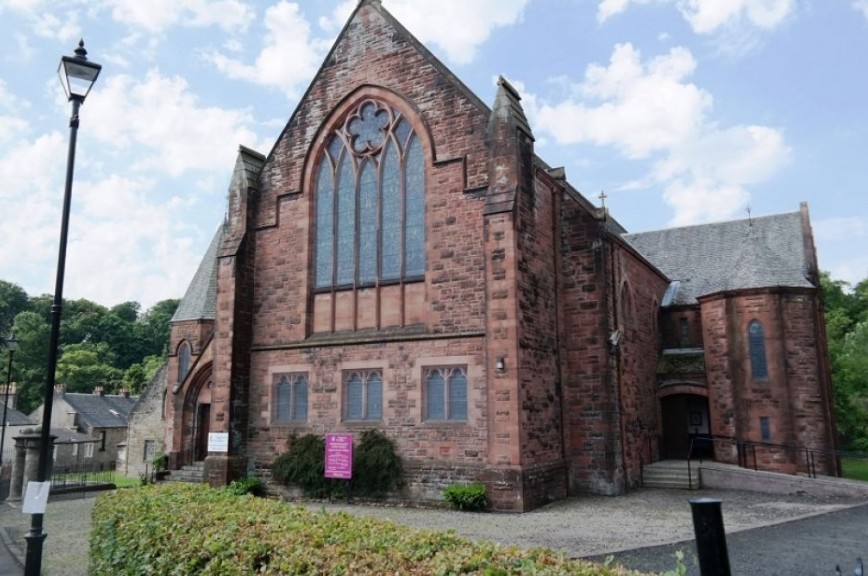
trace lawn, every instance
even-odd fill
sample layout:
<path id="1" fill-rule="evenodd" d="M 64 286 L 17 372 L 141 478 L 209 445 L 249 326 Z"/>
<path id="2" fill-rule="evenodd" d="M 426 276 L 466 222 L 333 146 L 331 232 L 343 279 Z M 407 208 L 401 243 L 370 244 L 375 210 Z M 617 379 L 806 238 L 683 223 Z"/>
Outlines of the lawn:
<path id="1" fill-rule="evenodd" d="M 842 468 L 842 476 L 845 478 L 857 480 L 868 481 L 868 459 L 845 457 L 841 458 Z"/>

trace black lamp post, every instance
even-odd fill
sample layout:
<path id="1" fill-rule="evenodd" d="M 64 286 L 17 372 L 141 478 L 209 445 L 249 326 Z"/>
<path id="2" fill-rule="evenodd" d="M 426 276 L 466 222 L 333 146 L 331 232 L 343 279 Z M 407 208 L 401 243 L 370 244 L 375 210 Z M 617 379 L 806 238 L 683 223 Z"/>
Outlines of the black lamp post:
<path id="1" fill-rule="evenodd" d="M 44 391 L 44 402 L 36 483 L 45 483 L 48 479 L 50 430 L 56 368 L 58 353 L 64 275 L 77 131 L 79 124 L 79 109 L 101 71 L 101 65 L 88 61 L 82 39 L 75 51 L 75 56 L 62 56 L 58 71 L 65 92 L 72 105 L 72 111 L 69 123 L 70 137 L 67 163 L 55 291 L 51 311 L 51 327 L 46 381 Z M 43 532 L 43 513 L 32 514 L 31 528 L 26 537 L 26 552 L 24 576 L 40 576 L 43 544 L 46 536 Z"/>
<path id="2" fill-rule="evenodd" d="M 13 357 L 18 348 L 18 343 L 13 333 L 5 341 L 9 356 L 8 363 L 6 388 L 4 398 L 4 402 L 2 420 L 2 430 L 0 430 L 0 469 L 2 469 L 3 461 L 3 456 L 5 437 L 7 419 L 7 415 L 12 377 Z"/>

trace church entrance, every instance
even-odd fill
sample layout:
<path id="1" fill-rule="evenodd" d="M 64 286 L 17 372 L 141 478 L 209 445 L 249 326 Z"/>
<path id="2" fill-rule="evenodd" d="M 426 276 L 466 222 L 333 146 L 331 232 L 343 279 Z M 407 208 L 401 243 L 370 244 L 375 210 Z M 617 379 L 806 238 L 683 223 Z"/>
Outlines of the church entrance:
<path id="1" fill-rule="evenodd" d="M 197 415 L 194 454 L 194 461 L 203 461 L 207 455 L 208 440 L 210 416 L 210 404 L 199 404 L 197 408 Z"/>
<path id="2" fill-rule="evenodd" d="M 713 459 L 713 443 L 709 438 L 710 430 L 708 402 L 706 397 L 692 394 L 675 394 L 661 398 L 661 406 L 663 429 L 663 437 L 664 459 L 685 459 L 689 456 L 695 458 Z"/>

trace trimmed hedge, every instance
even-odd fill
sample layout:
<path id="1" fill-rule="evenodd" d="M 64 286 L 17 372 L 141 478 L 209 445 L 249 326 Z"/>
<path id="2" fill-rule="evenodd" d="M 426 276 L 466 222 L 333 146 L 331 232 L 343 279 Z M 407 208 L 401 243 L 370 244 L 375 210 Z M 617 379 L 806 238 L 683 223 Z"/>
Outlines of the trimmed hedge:
<path id="1" fill-rule="evenodd" d="M 237 496 L 202 485 L 185 485 L 172 483 L 118 491 L 101 495 L 93 508 L 89 572 L 92 576 L 181 575 L 264 575 L 315 574 L 342 575 L 371 574 L 433 575 L 474 574 L 497 576 L 533 574 L 544 575 L 620 576 L 637 573 L 620 568 L 570 560 L 547 549 L 523 549 L 487 543 L 473 543 L 450 532 L 418 531 L 388 522 L 341 513 L 316 513 L 299 506 L 248 496 Z"/>

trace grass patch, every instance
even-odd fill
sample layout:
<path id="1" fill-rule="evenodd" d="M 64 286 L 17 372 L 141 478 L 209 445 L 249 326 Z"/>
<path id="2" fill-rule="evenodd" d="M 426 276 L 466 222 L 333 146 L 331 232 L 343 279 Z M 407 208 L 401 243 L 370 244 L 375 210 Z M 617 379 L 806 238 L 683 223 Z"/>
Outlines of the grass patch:
<path id="1" fill-rule="evenodd" d="M 118 488 L 135 487 L 141 486 L 142 484 L 141 478 L 137 477 L 132 477 L 120 475 L 115 475 L 113 481 Z"/>
<path id="2" fill-rule="evenodd" d="M 864 481 L 868 481 L 868 460 L 859 458 L 842 457 L 841 461 L 842 467 L 842 476 L 845 478 Z"/>

